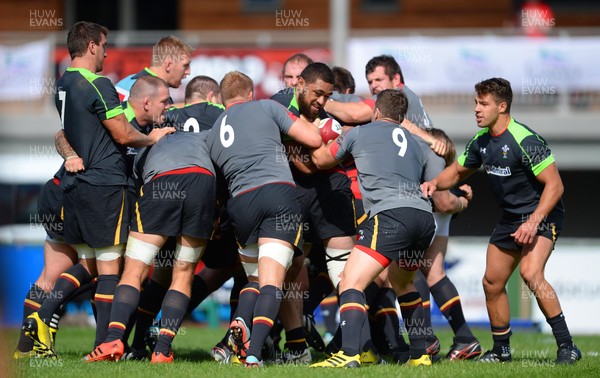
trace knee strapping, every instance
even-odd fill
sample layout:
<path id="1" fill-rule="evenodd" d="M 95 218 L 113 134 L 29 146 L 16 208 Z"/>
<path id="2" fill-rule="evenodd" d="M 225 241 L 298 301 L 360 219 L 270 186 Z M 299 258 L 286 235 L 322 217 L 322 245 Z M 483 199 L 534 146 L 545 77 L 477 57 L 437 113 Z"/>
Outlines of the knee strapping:
<path id="1" fill-rule="evenodd" d="M 160 247 L 150 243 L 139 240 L 130 236 L 127 243 L 125 256 L 133 259 L 141 261 L 147 265 L 152 265 L 153 260 L 156 255 L 160 249 Z"/>

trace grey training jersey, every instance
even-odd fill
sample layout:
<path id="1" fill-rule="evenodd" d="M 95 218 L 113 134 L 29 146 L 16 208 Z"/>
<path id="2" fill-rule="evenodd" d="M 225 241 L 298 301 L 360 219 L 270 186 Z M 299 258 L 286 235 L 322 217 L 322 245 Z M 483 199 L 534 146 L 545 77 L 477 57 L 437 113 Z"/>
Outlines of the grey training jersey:
<path id="1" fill-rule="evenodd" d="M 420 189 L 425 163 L 423 151 L 420 145 L 407 130 L 392 122 L 377 121 L 353 128 L 330 145 L 330 152 L 336 159 L 343 160 L 352 154 L 358 171 L 358 175 L 365 211 L 370 218 L 385 210 L 404 207 L 409 207 L 431 212 L 431 206 L 428 200 L 424 198 Z"/>
<path id="2" fill-rule="evenodd" d="M 438 175 L 445 169 L 446 163 L 443 157 L 438 156 L 424 140 L 418 136 L 413 135 L 411 134 L 418 143 L 422 150 L 424 155 L 425 163 L 423 178 L 424 181 L 430 181 Z"/>
<path id="3" fill-rule="evenodd" d="M 294 185 L 292 176 L 281 138 L 280 133 L 287 134 L 290 128 L 297 118 L 277 102 L 270 100 L 260 100 L 236 104 L 230 107 L 218 118 L 208 136 L 207 143 L 212 161 L 222 172 L 227 182 L 229 192 L 232 197 L 244 192 L 269 183 L 288 183 Z"/>
<path id="4" fill-rule="evenodd" d="M 169 134 L 160 139 L 155 145 L 143 148 L 136 156 L 135 161 L 136 175 L 140 178 L 140 167 L 143 167 L 141 175 L 145 184 L 151 180 L 155 175 L 174 170 L 196 166 L 206 169 L 215 175 L 214 167 L 210 159 L 207 146 L 205 141 L 209 131 L 204 131 L 199 133 L 193 132 L 183 132 L 179 131 L 172 134 Z"/>
<path id="5" fill-rule="evenodd" d="M 406 96 L 408 101 L 408 108 L 405 118 L 419 127 L 423 129 L 430 129 L 433 127 L 433 123 L 425 109 L 420 98 L 407 86 L 405 84 L 397 90 L 402 90 Z M 366 99 L 354 94 L 342 94 L 338 92 L 334 92 L 330 98 L 335 101 L 346 103 L 351 102 L 364 102 L 373 109 L 378 95 L 374 95 L 370 98 Z"/>

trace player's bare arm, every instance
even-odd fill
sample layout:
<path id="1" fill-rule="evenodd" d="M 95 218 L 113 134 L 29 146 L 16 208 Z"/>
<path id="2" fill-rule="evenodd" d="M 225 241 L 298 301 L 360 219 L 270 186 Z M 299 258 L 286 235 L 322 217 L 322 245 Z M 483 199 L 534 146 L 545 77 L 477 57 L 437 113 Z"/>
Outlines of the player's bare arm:
<path id="1" fill-rule="evenodd" d="M 445 155 L 450 151 L 445 141 L 434 137 L 426 131 L 422 129 L 409 120 L 405 118 L 402 123 L 402 126 L 406 128 L 411 134 L 421 137 L 424 141 L 428 143 L 434 152 L 439 156 L 446 157 Z"/>
<path id="2" fill-rule="evenodd" d="M 310 154 L 312 161 L 318 169 L 322 170 L 331 168 L 341 163 L 342 161 L 337 159 L 331 154 L 329 146 L 332 142 L 328 144 L 323 144 L 317 149 L 310 150 Z"/>
<path id="3" fill-rule="evenodd" d="M 175 128 L 172 127 L 158 128 L 153 129 L 148 135 L 146 135 L 138 131 L 128 122 L 123 114 L 119 114 L 113 118 L 102 121 L 103 125 L 108 129 L 111 135 L 116 142 L 122 145 L 132 147 L 144 147 L 153 145 L 165 135 L 175 132 Z"/>
<path id="4" fill-rule="evenodd" d="M 326 112 L 334 116 L 341 121 L 345 123 L 352 124 L 365 123 L 370 121 L 373 112 L 370 106 L 363 102 L 351 102 L 347 103 L 335 101 L 330 99 L 330 100 L 326 102 L 324 108 Z"/>
<path id="5" fill-rule="evenodd" d="M 289 142 L 284 142 L 286 153 L 290 162 L 297 170 L 303 174 L 308 175 L 314 174 L 320 170 L 314 165 L 311 159 L 307 149 L 303 146 L 296 142 L 292 141 L 287 141 Z"/>
<path id="6" fill-rule="evenodd" d="M 433 202 L 435 207 L 436 211 L 446 214 L 453 214 L 461 212 L 465 210 L 468 206 L 470 199 L 466 196 L 457 196 L 448 190 L 442 191 L 435 191 L 432 195 Z M 462 187 L 466 186 L 470 188 L 471 187 L 467 185 L 463 185 Z"/>
<path id="7" fill-rule="evenodd" d="M 528 217 L 527 221 L 522 224 L 512 236 L 515 238 L 515 242 L 521 245 L 526 245 L 533 242 L 537 232 L 539 224 L 545 220 L 548 215 L 556 205 L 564 193 L 564 187 L 559 173 L 555 163 L 553 163 L 536 176 L 537 180 L 544 185 L 544 188 L 538 205 L 533 213 Z"/>
<path id="8" fill-rule="evenodd" d="M 317 127 L 313 124 L 300 118 L 298 118 L 291 126 L 288 131 L 288 135 L 301 144 L 308 148 L 315 148 L 319 147 L 322 143 L 321 135 Z"/>
<path id="9" fill-rule="evenodd" d="M 65 167 L 66 171 L 72 173 L 76 173 L 85 169 L 83 161 L 77 154 L 68 142 L 64 134 L 64 130 L 62 129 L 55 134 L 55 147 L 60 156 L 65 160 Z"/>

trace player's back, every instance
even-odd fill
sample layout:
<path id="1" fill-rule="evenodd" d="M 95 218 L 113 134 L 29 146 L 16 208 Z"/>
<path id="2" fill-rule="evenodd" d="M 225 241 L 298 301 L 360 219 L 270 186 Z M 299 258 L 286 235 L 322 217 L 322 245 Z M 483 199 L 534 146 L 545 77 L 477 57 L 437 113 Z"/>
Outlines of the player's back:
<path id="1" fill-rule="evenodd" d="M 209 134 L 207 143 L 212 161 L 218 166 L 227 181 L 230 194 L 234 196 L 248 190 L 270 183 L 294 183 L 281 139 L 280 133 L 287 133 L 296 118 L 278 103 L 270 100 L 259 100 L 236 104 L 228 108 L 217 120 Z"/>
<path id="2" fill-rule="evenodd" d="M 109 79 L 82 68 L 69 68 L 57 82 L 59 90 L 55 98 L 55 103 L 62 120 L 66 138 L 75 151 L 83 160 L 85 170 L 77 174 L 78 178 L 93 185 L 126 185 L 126 178 L 125 147 L 115 142 L 107 129 L 103 126 L 102 122 L 124 112 L 120 103 L 115 89 Z"/>
<path id="3" fill-rule="evenodd" d="M 155 175 L 169 171 L 191 167 L 198 167 L 203 168 L 208 171 L 214 176 L 214 168 L 209 156 L 206 140 L 208 131 L 196 132 L 183 132 L 179 131 L 173 134 L 166 135 L 153 146 L 146 153 L 144 148 L 136 158 L 136 166 L 139 159 L 143 159 L 143 178 L 145 183 L 152 179 Z"/>
<path id="4" fill-rule="evenodd" d="M 423 152 L 417 141 L 413 138 L 407 130 L 392 122 L 376 121 L 356 128 L 350 131 L 346 137 L 348 141 L 341 141 L 342 146 L 347 146 L 355 161 L 358 171 L 365 208 L 371 216 L 383 210 L 401 207 L 412 207 L 431 212 L 431 207 L 421 193 L 420 188 L 424 166 L 424 159 Z"/>
<path id="5" fill-rule="evenodd" d="M 206 101 L 185 106 L 181 108 L 176 108 L 174 107 L 168 110 L 165 116 L 165 125 L 175 127 L 178 131 L 193 132 L 206 131 L 211 129 L 220 115 L 222 114 L 225 109 L 223 105 L 218 104 Z"/>

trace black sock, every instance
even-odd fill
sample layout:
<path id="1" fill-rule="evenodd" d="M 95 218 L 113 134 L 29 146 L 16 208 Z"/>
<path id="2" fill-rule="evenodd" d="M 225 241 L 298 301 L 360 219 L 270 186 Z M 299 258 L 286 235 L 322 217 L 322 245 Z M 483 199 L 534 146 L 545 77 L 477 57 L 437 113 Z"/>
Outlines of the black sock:
<path id="1" fill-rule="evenodd" d="M 378 354 L 379 350 L 375 344 L 372 338 L 371 333 L 371 328 L 368 321 L 368 313 L 365 309 L 365 320 L 361 329 L 360 334 L 360 346 L 359 350 L 362 352 L 366 352 L 370 349 L 373 353 Z"/>
<path id="2" fill-rule="evenodd" d="M 152 325 L 160 309 L 162 302 L 166 295 L 167 289 L 158 283 L 150 279 L 143 284 L 140 296 L 139 304 L 136 313 L 134 337 L 131 345 L 133 349 L 140 350 L 146 348 L 144 339 L 146 332 Z"/>
<path id="3" fill-rule="evenodd" d="M 396 306 L 396 296 L 394 290 L 390 288 L 381 288 L 378 294 L 374 310 L 377 326 L 382 329 L 389 346 L 393 350 L 407 350 L 408 346 L 405 341 L 400 332 L 398 312 Z"/>
<path id="4" fill-rule="evenodd" d="M 463 343 L 473 342 L 475 338 L 465 320 L 459 295 L 455 286 L 446 275 L 445 277 L 431 287 L 431 292 L 442 313 L 448 321 L 455 334 L 454 342 Z"/>
<path id="5" fill-rule="evenodd" d="M 377 298 L 378 293 L 381 287 L 374 282 L 371 282 L 367 287 L 364 292 L 365 303 L 366 307 L 367 310 L 372 307 L 373 307 L 374 303 Z"/>
<path id="6" fill-rule="evenodd" d="M 176 290 L 168 290 L 165 296 L 161 309 L 162 314 L 160 324 L 161 322 L 159 337 L 154 352 L 159 352 L 166 356 L 169 354 L 171 347 L 172 341 L 180 327 L 188 307 L 190 298 L 186 295 Z"/>
<path id="7" fill-rule="evenodd" d="M 96 323 L 97 323 L 98 319 L 97 310 L 95 302 L 94 297 L 97 287 L 97 277 L 96 277 L 91 280 L 92 285 L 92 289 L 91 287 L 92 292 L 91 299 L 90 297 L 90 302 L 92 309 L 93 316 Z"/>
<path id="8" fill-rule="evenodd" d="M 53 313 L 54 314 L 63 302 L 64 304 L 78 288 L 92 279 L 86 269 L 80 264 L 75 264 L 60 275 L 55 284 L 53 289 L 48 293 L 46 298 L 38 311 L 39 316 L 46 324 L 50 325 Z"/>
<path id="9" fill-rule="evenodd" d="M 119 275 L 100 275 L 98 278 L 98 282 L 94 299 L 96 305 L 97 317 L 96 333 L 95 346 L 97 346 L 105 340 L 107 335 L 115 289 L 119 281 Z"/>
<path id="10" fill-rule="evenodd" d="M 25 322 L 25 319 L 34 312 L 39 310 L 46 296 L 45 291 L 41 288 L 34 284 L 30 288 L 25 298 L 23 308 L 23 322 Z M 33 348 L 33 340 L 26 336 L 22 328 L 20 334 L 17 349 L 22 352 L 30 352 Z"/>
<path id="11" fill-rule="evenodd" d="M 510 324 L 503 326 L 497 326 L 491 325 L 491 329 L 494 345 L 492 351 L 498 354 L 505 354 L 510 353 L 510 337 L 512 334 Z"/>
<path id="12" fill-rule="evenodd" d="M 305 333 L 303 327 L 299 327 L 285 332 L 286 338 L 285 347 L 291 352 L 296 354 L 303 351 L 309 347 L 306 342 Z"/>
<path id="13" fill-rule="evenodd" d="M 564 344 L 571 346 L 573 344 L 571 335 L 569 330 L 567 326 L 565 318 L 562 312 L 560 314 L 554 317 L 547 319 L 547 323 L 551 326 L 553 334 L 556 340 L 557 346 Z"/>
<path id="14" fill-rule="evenodd" d="M 95 292 L 96 288 L 96 281 L 93 279 L 88 282 L 82 285 L 74 292 L 71 295 L 67 300 L 62 303 L 52 316 L 50 327 L 54 328 L 58 331 L 58 325 L 60 320 L 66 311 L 67 305 L 70 301 L 79 297 L 85 298 L 86 300 L 92 298 Z M 56 333 L 55 336 L 56 339 Z"/>
<path id="15" fill-rule="evenodd" d="M 433 342 L 437 339 L 433 331 L 431 319 L 431 308 L 430 289 L 428 285 L 425 276 L 419 269 L 414 276 L 414 285 L 421 298 L 422 302 L 423 312 L 424 326 L 426 331 L 425 337 L 428 342 Z"/>
<path id="16" fill-rule="evenodd" d="M 258 282 L 249 282 L 240 292 L 239 296 L 239 300 L 237 310 L 235 316 L 242 318 L 248 327 L 252 327 L 252 320 L 254 316 L 257 300 L 260 294 L 259 286 Z"/>
<path id="17" fill-rule="evenodd" d="M 427 333 L 425 325 L 424 325 L 422 301 L 418 292 L 412 292 L 398 297 L 398 300 L 410 343 L 410 359 L 418 359 L 425 353 L 426 345 L 426 337 Z"/>
<path id="18" fill-rule="evenodd" d="M 359 354 L 361 350 L 361 337 L 363 334 L 363 327 L 367 328 L 366 320 L 365 297 L 364 293 L 355 289 L 348 289 L 340 294 L 340 319 L 342 338 L 342 344 L 341 348 L 346 355 L 353 356 Z"/>
<path id="19" fill-rule="evenodd" d="M 208 287 L 205 281 L 198 275 L 194 275 L 192 282 L 191 295 L 187 311 L 188 314 L 192 312 L 210 293 L 208 290 Z"/>
<path id="20" fill-rule="evenodd" d="M 230 323 L 235 317 L 235 316 L 239 302 L 240 291 L 242 290 L 244 286 L 248 284 L 247 277 L 243 276 L 238 276 L 234 275 L 234 281 L 232 289 L 230 295 Z"/>
<path id="21" fill-rule="evenodd" d="M 252 355 L 261 360 L 262 358 L 262 348 L 267 337 L 274 323 L 274 320 L 278 313 L 281 300 L 283 296 L 282 291 L 273 285 L 266 285 L 261 288 L 256 302 L 252 326 L 250 345 L 247 352 L 248 356 Z M 240 307 L 242 306 L 242 300 L 240 300 Z M 240 299 L 241 299 L 243 293 L 240 293 Z"/>
<path id="22" fill-rule="evenodd" d="M 112 341 L 123 338 L 126 328 L 130 327 L 129 322 L 132 314 L 134 314 L 138 304 L 140 295 L 140 291 L 134 287 L 129 285 L 118 285 L 115 291 L 108 328 L 107 336 L 104 342 Z"/>

